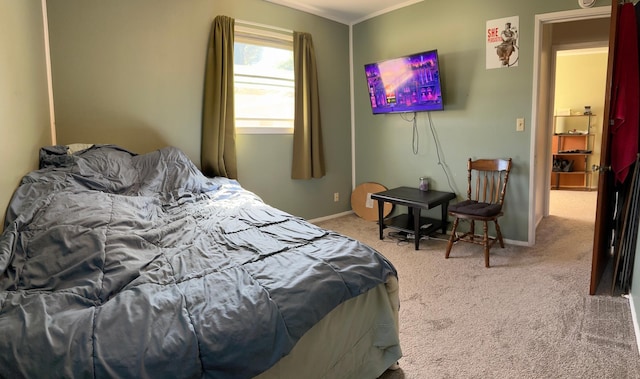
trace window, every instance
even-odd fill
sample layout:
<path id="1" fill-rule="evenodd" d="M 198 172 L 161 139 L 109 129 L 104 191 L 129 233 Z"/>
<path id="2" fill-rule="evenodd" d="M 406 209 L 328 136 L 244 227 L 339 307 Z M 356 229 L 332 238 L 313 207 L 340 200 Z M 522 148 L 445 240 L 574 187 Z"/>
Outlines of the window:
<path id="1" fill-rule="evenodd" d="M 235 29 L 234 52 L 234 93 L 236 132 L 242 134 L 293 134 L 294 106 L 294 82 L 293 43 L 291 33 L 285 34 L 272 31 L 236 25 Z"/>

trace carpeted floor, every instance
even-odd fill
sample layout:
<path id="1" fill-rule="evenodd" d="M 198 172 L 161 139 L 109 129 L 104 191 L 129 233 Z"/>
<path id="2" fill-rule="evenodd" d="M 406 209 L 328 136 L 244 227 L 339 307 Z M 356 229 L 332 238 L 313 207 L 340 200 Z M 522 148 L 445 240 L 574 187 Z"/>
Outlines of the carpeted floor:
<path id="1" fill-rule="evenodd" d="M 403 353 L 399 370 L 386 372 L 381 379 L 475 378 L 640 378 L 640 359 L 627 298 L 604 295 L 588 296 L 589 287 L 596 192 L 552 191 L 552 214 L 543 220 L 537 231 L 537 244 L 533 247 L 507 245 L 504 250 L 495 245 L 491 254 L 491 269 L 484 268 L 482 247 L 464 243 L 455 244 L 449 260 L 444 259 L 446 236 L 422 240 L 418 251 L 414 250 L 413 242 L 404 242 L 387 237 L 379 241 L 377 223 L 366 221 L 352 215 L 321 222 L 321 226 L 358 239 L 378 250 L 394 264 L 399 273 L 401 302 L 400 315 L 400 336 Z"/>

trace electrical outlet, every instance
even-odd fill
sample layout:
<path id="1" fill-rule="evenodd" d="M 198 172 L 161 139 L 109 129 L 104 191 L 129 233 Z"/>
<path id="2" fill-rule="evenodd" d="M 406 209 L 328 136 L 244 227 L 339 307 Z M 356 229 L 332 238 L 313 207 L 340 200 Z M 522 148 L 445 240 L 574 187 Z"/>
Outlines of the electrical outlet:
<path id="1" fill-rule="evenodd" d="M 524 131 L 525 126 L 525 122 L 524 118 L 517 118 L 516 121 L 516 131 Z"/>
<path id="2" fill-rule="evenodd" d="M 334 202 L 338 202 L 339 200 L 339 193 L 337 192 L 335 193 L 334 194 Z"/>

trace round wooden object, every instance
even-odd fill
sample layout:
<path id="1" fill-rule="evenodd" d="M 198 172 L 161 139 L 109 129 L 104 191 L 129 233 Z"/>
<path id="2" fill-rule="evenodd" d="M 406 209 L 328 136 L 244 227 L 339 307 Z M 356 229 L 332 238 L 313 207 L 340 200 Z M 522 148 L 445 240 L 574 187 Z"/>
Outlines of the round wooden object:
<path id="1" fill-rule="evenodd" d="M 371 194 L 387 190 L 387 188 L 380 184 L 371 182 L 367 182 L 359 185 L 355 188 L 351 195 L 351 206 L 354 212 L 360 217 L 369 221 L 378 221 L 378 201 L 371 199 Z M 383 209 L 383 216 L 387 217 L 391 212 L 394 205 L 385 201 Z"/>

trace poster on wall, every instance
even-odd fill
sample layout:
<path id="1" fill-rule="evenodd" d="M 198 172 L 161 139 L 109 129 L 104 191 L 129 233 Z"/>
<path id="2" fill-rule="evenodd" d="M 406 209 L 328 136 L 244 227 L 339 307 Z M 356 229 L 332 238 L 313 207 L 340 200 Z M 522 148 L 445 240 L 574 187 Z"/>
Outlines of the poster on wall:
<path id="1" fill-rule="evenodd" d="M 486 69 L 505 68 L 518 66 L 519 54 L 519 16 L 515 16 L 486 21 Z"/>

